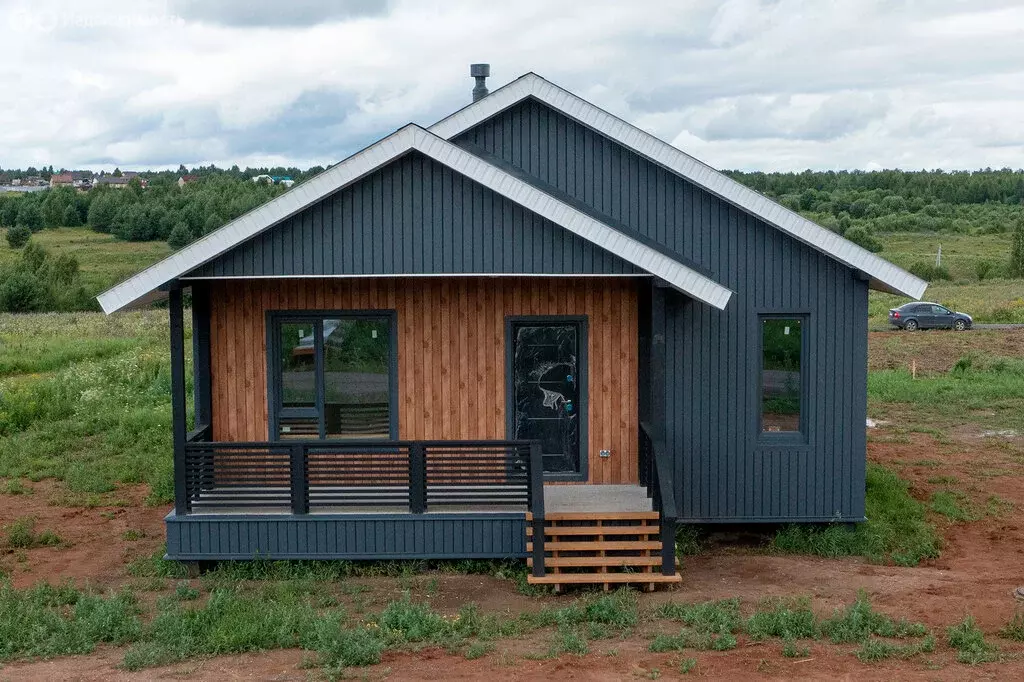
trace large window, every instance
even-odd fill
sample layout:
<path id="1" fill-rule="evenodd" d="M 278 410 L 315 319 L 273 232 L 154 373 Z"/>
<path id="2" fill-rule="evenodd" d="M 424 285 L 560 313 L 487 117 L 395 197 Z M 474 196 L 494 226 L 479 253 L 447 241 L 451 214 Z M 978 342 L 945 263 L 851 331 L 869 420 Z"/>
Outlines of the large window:
<path id="1" fill-rule="evenodd" d="M 393 350 L 392 314 L 309 314 L 278 313 L 271 315 L 271 363 L 274 413 L 272 427 L 279 438 L 319 438 L 338 439 L 387 438 L 396 436 L 393 399 L 395 384 Z"/>
<path id="2" fill-rule="evenodd" d="M 801 431 L 802 392 L 802 355 L 803 351 L 802 334 L 803 320 L 798 317 L 764 316 L 760 318 L 762 329 L 761 394 L 761 433 L 793 433 Z"/>

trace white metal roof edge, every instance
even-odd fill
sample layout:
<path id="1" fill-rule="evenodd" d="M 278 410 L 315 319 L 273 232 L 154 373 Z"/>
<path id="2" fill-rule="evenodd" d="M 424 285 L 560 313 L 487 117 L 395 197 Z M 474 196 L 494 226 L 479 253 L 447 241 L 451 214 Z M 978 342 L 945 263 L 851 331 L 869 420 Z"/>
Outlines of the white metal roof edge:
<path id="1" fill-rule="evenodd" d="M 648 157 L 690 181 L 848 266 L 871 276 L 871 285 L 875 288 L 920 299 L 927 286 L 927 282 L 738 182 L 671 145 L 586 101 L 533 73 L 529 73 L 429 127 L 429 131 L 437 135 L 449 139 L 490 118 L 527 97 L 531 96 L 644 156 Z"/>
<path id="2" fill-rule="evenodd" d="M 678 289 L 719 309 L 724 309 L 732 294 L 731 290 L 662 253 L 625 234 L 597 220 L 436 135 L 422 129 L 422 142 L 415 143 L 417 150 L 571 232 L 634 265 L 661 278 Z"/>
<path id="3" fill-rule="evenodd" d="M 103 293 L 97 298 L 107 314 L 127 307 L 151 301 L 162 286 L 211 260 L 407 152 L 415 149 L 426 155 L 646 271 L 659 277 L 688 294 L 720 309 L 726 306 L 732 291 L 648 246 L 592 218 L 470 153 L 414 124 L 410 124 L 305 183 L 232 221 Z"/>
<path id="4" fill-rule="evenodd" d="M 151 293 L 181 275 L 212 260 L 239 244 L 313 204 L 411 149 L 414 133 L 423 129 L 413 124 L 409 124 L 295 188 L 237 218 L 97 296 L 103 310 L 108 314 L 132 305 L 152 301 Z"/>

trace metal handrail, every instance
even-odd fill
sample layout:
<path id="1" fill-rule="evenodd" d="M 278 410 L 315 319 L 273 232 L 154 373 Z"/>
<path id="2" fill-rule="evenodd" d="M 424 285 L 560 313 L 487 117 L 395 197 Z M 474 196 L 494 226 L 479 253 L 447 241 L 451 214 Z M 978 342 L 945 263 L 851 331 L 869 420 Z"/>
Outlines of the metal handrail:
<path id="1" fill-rule="evenodd" d="M 666 575 L 675 575 L 675 528 L 677 512 L 672 474 L 672 465 L 663 441 L 652 437 L 653 430 L 649 424 L 640 422 L 641 449 L 641 480 L 646 486 L 654 508 L 659 514 L 660 533 L 662 545 L 662 572 Z M 650 450 L 647 458 L 643 455 L 645 441 Z"/>

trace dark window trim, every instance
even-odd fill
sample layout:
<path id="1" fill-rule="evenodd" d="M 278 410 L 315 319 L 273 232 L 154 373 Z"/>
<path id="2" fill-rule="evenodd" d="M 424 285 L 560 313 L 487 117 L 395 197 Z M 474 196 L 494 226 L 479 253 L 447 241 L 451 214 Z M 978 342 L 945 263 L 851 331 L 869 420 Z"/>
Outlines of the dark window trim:
<path id="1" fill-rule="evenodd" d="M 757 376 L 754 406 L 752 411 L 754 416 L 753 422 L 756 429 L 757 446 L 772 448 L 791 446 L 801 447 L 810 445 L 807 410 L 809 403 L 810 382 L 809 361 L 810 335 L 809 322 L 812 314 L 806 309 L 782 309 L 772 308 L 755 311 L 754 321 L 756 333 L 756 347 L 755 364 Z M 782 432 L 763 432 L 763 378 L 764 366 L 763 327 L 762 321 L 766 319 L 797 319 L 801 324 L 800 371 L 800 425 L 798 431 Z"/>
<path id="2" fill-rule="evenodd" d="M 267 368 L 268 435 L 271 442 L 279 440 L 280 397 L 277 387 L 277 375 L 280 369 L 280 354 L 279 335 L 275 333 L 280 322 L 301 321 L 321 322 L 325 319 L 356 318 L 383 318 L 388 320 L 390 353 L 389 364 L 389 440 L 399 440 L 398 348 L 397 335 L 397 313 L 396 309 L 323 310 L 314 309 L 310 310 L 267 310 L 265 317 Z M 317 381 L 316 410 L 319 416 L 323 416 L 324 394 L 323 381 Z M 315 349 L 323 348 L 322 324 L 314 325 Z M 315 355 L 317 377 L 322 375 L 323 354 L 317 350 Z M 320 427 L 320 438 L 326 440 L 325 424 L 321 418 Z"/>
<path id="3" fill-rule="evenodd" d="M 505 407 L 506 419 L 506 439 L 513 439 L 514 425 L 513 346 L 513 328 L 515 324 L 555 324 L 572 322 L 578 324 L 580 356 L 578 360 L 578 371 L 581 375 L 580 388 L 580 423 L 579 427 L 580 469 L 579 473 L 545 472 L 545 480 L 558 481 L 587 482 L 589 478 L 588 436 L 589 426 L 589 378 L 588 355 L 589 340 L 588 329 L 589 321 L 587 315 L 506 315 L 505 320 L 505 375 L 506 397 Z"/>

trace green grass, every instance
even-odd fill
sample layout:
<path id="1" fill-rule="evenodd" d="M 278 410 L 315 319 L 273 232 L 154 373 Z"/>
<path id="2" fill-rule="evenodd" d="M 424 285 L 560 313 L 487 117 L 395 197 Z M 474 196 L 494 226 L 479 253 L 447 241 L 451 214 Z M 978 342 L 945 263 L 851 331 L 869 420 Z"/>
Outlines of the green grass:
<path id="1" fill-rule="evenodd" d="M 90 293 L 97 294 L 170 254 L 172 250 L 166 242 L 124 242 L 111 235 L 96 233 L 87 228 L 60 228 L 43 230 L 31 236 L 33 240 L 55 255 L 62 254 L 73 255 L 79 262 L 82 283 Z M 0 248 L 0 268 L 15 262 L 20 252 L 7 248 L 5 243 L 4 248 Z"/>
<path id="2" fill-rule="evenodd" d="M 949 271 L 952 281 L 931 283 L 925 294 L 925 299 L 938 302 L 952 309 L 968 313 L 979 323 L 1024 323 L 1024 281 L 1008 279 L 977 280 L 977 264 L 985 261 L 995 264 L 997 271 L 1005 266 L 1008 260 L 1010 245 L 1010 234 L 987 234 L 983 235 L 894 233 L 878 235 L 885 247 L 880 255 L 905 269 L 917 262 L 934 263 L 938 245 L 942 245 L 942 263 Z M 869 323 L 873 326 L 887 326 L 887 310 L 907 302 L 907 298 L 871 291 L 869 302 Z"/>
<path id="3" fill-rule="evenodd" d="M 896 410 L 907 412 L 902 418 L 903 422 L 917 424 L 919 429 L 962 423 L 965 414 L 972 413 L 972 421 L 982 428 L 1004 428 L 1024 431 L 1024 359 L 967 354 L 960 358 L 947 373 L 918 374 L 915 380 L 907 369 L 877 370 L 869 372 L 868 381 L 869 408 L 872 416 L 891 415 Z"/>
<path id="4" fill-rule="evenodd" d="M 745 621 L 744 630 L 753 640 L 758 641 L 773 637 L 789 640 L 814 638 L 818 637 L 818 627 L 817 618 L 811 607 L 810 600 L 806 598 L 766 600 L 752 616 Z"/>
<path id="5" fill-rule="evenodd" d="M 982 632 L 977 626 L 972 616 L 967 616 L 958 624 L 947 628 L 947 640 L 949 645 L 957 650 L 957 661 L 971 665 L 975 665 L 999 660 L 999 648 L 987 642 Z"/>
<path id="6" fill-rule="evenodd" d="M 925 653 L 930 653 L 934 651 L 936 642 L 935 636 L 930 634 L 918 642 L 907 644 L 889 642 L 881 639 L 872 638 L 865 640 L 855 653 L 858 659 L 865 662 L 875 662 L 891 658 L 906 659 Z"/>
<path id="7" fill-rule="evenodd" d="M 872 636 L 891 638 L 924 637 L 930 633 L 924 624 L 909 622 L 903 619 L 896 621 L 885 615 L 874 610 L 867 594 L 861 590 L 855 602 L 842 610 L 838 610 L 829 618 L 822 621 L 820 625 L 822 634 L 835 644 L 859 642 L 865 641 Z"/>
<path id="8" fill-rule="evenodd" d="M 61 538 L 53 531 L 48 529 L 36 533 L 36 520 L 32 517 L 21 517 L 3 528 L 6 547 L 13 549 L 30 549 L 39 547 L 56 546 L 62 543 Z"/>
<path id="9" fill-rule="evenodd" d="M 929 503 L 931 510 L 956 522 L 966 522 L 978 520 L 984 515 L 977 511 L 969 496 L 962 492 L 948 489 L 933 492 Z"/>
<path id="10" fill-rule="evenodd" d="M 1014 615 L 998 633 L 1003 638 L 1019 642 L 1024 642 L 1024 611 L 1018 609 Z"/>
<path id="11" fill-rule="evenodd" d="M 830 557 L 847 556 L 863 556 L 875 562 L 890 561 L 898 565 L 912 566 L 927 558 L 934 558 L 939 555 L 940 541 L 933 524 L 926 519 L 926 507 L 910 495 L 907 483 L 891 470 L 876 464 L 869 464 L 867 469 L 866 502 L 866 515 L 868 520 L 852 528 L 839 524 L 825 526 L 791 525 L 780 530 L 772 540 L 772 548 L 780 552 Z"/>
<path id="12" fill-rule="evenodd" d="M 106 317 L 97 313 L 80 313 L 0 316 L 0 339 L 5 344 L 0 379 L 0 478 L 60 479 L 81 505 L 124 484 L 149 483 L 152 502 L 168 502 L 172 495 L 169 371 L 166 313 L 159 310 Z"/>
<path id="13" fill-rule="evenodd" d="M 54 587 L 45 584 L 28 590 L 15 590 L 9 584 L 0 582 L 0 661 L 37 657 L 49 657 L 91 653 L 101 642 L 119 645 L 134 641 L 139 635 L 142 628 L 135 599 L 126 593 L 104 596 L 88 591 L 82 591 L 66 585 Z"/>
<path id="14" fill-rule="evenodd" d="M 681 622 L 699 632 L 712 633 L 733 633 L 739 631 L 742 625 L 739 600 L 735 599 L 712 601 L 691 604 L 687 603 L 668 602 L 660 605 L 656 611 L 658 617 Z"/>

